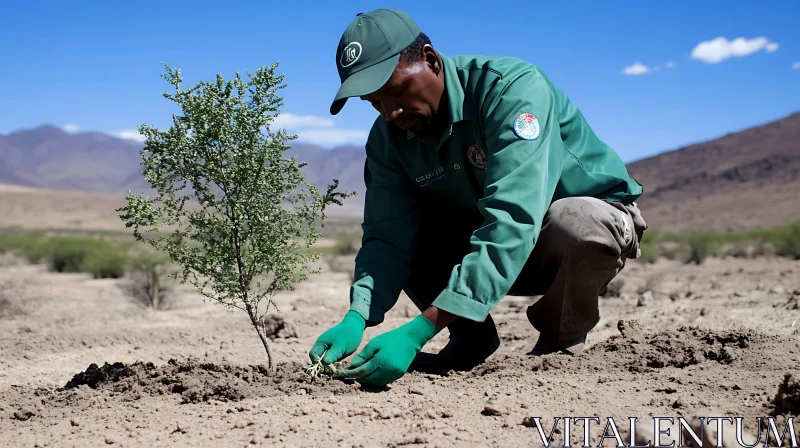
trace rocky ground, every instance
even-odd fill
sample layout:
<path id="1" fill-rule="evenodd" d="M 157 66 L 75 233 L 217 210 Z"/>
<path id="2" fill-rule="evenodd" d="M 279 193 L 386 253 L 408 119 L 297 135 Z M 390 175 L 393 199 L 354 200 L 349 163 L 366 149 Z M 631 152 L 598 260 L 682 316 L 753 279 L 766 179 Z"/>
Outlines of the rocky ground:
<path id="1" fill-rule="evenodd" d="M 542 446 L 535 416 L 549 435 L 556 417 L 599 417 L 589 428 L 594 447 L 612 416 L 626 446 L 630 442 L 629 417 L 649 422 L 650 417 L 741 416 L 746 433 L 758 434 L 757 417 L 776 415 L 779 423 L 800 412 L 800 308 L 800 261 L 765 257 L 757 260 L 712 259 L 700 267 L 664 260 L 652 265 L 631 261 L 600 302 L 601 320 L 589 337 L 587 350 L 578 356 L 527 356 L 537 337 L 525 316 L 525 308 L 538 297 L 506 297 L 493 313 L 503 344 L 488 362 L 472 371 L 444 376 L 410 373 L 388 388 L 377 390 L 326 378 L 313 381 L 304 373 L 308 350 L 321 332 L 340 320 L 348 305 L 349 274 L 329 269 L 278 298 L 284 326 L 276 325 L 271 345 L 278 366 L 274 375 L 265 375 L 263 349 L 245 316 L 222 311 L 185 289 L 166 311 L 143 309 L 124 295 L 123 280 L 95 280 L 80 274 L 55 274 L 7 259 L 0 263 L 0 433 L 4 446 L 524 446 Z M 408 321 L 418 312 L 404 295 L 381 326 L 367 329 L 365 340 Z M 584 423 L 574 421 L 569 434 L 573 446 L 582 446 Z M 424 347 L 433 353 L 447 342 L 446 330 Z M 561 419 L 552 434 L 556 445 L 562 446 L 566 432 Z M 726 440 L 736 435 L 726 422 Z"/>

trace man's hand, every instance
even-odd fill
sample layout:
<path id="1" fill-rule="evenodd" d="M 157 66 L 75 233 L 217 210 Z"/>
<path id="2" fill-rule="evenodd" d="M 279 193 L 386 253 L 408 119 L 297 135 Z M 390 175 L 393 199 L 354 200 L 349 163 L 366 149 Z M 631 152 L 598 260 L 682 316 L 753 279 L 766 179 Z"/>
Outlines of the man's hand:
<path id="1" fill-rule="evenodd" d="M 338 370 L 337 375 L 341 377 L 354 379 L 360 383 L 376 386 L 383 386 L 397 380 L 406 372 L 416 355 L 427 342 L 435 336 L 438 330 L 434 324 L 420 314 L 411 321 L 395 329 L 373 338 L 358 355 L 354 357 L 348 369 Z"/>
<path id="2" fill-rule="evenodd" d="M 361 341 L 366 324 L 364 319 L 358 312 L 350 310 L 345 316 L 341 322 L 326 331 L 319 336 L 315 344 L 310 350 L 309 355 L 312 362 L 315 363 L 322 359 L 322 364 L 328 365 L 338 361 L 348 356 L 356 351 Z"/>

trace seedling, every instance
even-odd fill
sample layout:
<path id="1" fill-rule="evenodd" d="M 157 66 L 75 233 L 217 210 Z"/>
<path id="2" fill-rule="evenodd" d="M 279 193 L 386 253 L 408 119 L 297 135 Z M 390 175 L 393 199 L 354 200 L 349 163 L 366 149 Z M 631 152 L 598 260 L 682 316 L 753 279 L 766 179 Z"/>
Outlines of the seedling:
<path id="1" fill-rule="evenodd" d="M 323 364 L 321 360 L 322 356 L 319 360 L 306 366 L 306 371 L 314 380 L 322 375 L 335 376 L 338 371 L 343 368 L 347 367 L 348 363 L 344 360 L 332 363 L 333 364 Z"/>

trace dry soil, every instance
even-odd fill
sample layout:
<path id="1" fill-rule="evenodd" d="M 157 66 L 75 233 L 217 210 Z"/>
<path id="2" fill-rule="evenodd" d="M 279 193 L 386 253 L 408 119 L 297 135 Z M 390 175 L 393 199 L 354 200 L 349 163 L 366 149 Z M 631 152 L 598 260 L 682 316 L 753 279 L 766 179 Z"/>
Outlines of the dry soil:
<path id="1" fill-rule="evenodd" d="M 440 375 L 410 373 L 383 390 L 325 378 L 313 381 L 303 371 L 309 348 L 320 333 L 341 319 L 348 305 L 349 273 L 328 270 L 278 298 L 282 317 L 290 326 L 271 341 L 278 371 L 267 376 L 263 349 L 244 315 L 228 313 L 203 301 L 190 290 L 182 290 L 168 311 L 143 310 L 123 295 L 122 280 L 95 280 L 81 274 L 59 274 L 4 258 L 0 270 L 0 304 L 5 303 L 6 314 L 0 313 L 0 434 L 3 446 L 333 446 L 540 446 L 542 442 L 533 420 L 539 416 L 547 433 L 557 417 L 598 417 L 603 426 L 613 416 L 627 445 L 629 438 L 628 417 L 743 416 L 746 431 L 757 433 L 756 417 L 796 415 L 800 409 L 800 333 L 798 329 L 800 290 L 800 262 L 784 259 L 712 259 L 700 267 L 667 260 L 651 265 L 630 261 L 609 295 L 600 298 L 601 321 L 590 335 L 586 351 L 575 357 L 526 355 L 538 336 L 525 318 L 525 308 L 538 297 L 506 297 L 493 312 L 503 344 L 496 354 L 473 371 Z M 418 312 L 404 295 L 382 325 L 368 329 L 362 345 L 375 335 L 405 323 Z M 583 423 L 574 423 L 570 433 L 573 446 L 582 446 Z M 433 353 L 448 341 L 445 330 L 424 348 Z M 555 445 L 562 445 L 566 432 L 561 422 L 554 432 Z M 605 427 L 589 426 L 595 447 Z"/>

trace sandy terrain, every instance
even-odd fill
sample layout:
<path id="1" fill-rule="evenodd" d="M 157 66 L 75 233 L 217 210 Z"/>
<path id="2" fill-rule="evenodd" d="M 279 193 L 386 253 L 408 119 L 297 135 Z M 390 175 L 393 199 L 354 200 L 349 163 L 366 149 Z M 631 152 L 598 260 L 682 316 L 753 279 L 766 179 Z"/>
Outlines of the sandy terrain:
<path id="1" fill-rule="evenodd" d="M 24 228 L 33 230 L 64 229 L 102 231 L 126 231 L 124 224 L 117 216 L 115 209 L 124 205 L 124 195 L 118 196 L 41 189 L 5 184 L 0 184 L 0 228 Z"/>
<path id="2" fill-rule="evenodd" d="M 664 260 L 649 266 L 632 261 L 618 278 L 623 282 L 619 297 L 601 297 L 601 321 L 590 335 L 588 350 L 574 358 L 556 355 L 535 358 L 526 355 L 538 337 L 525 318 L 525 307 L 537 298 L 507 297 L 493 313 L 503 344 L 487 363 L 470 372 L 439 375 L 409 373 L 384 391 L 328 379 L 311 382 L 301 369 L 317 335 L 339 320 L 347 308 L 349 274 L 328 270 L 278 298 L 282 317 L 296 327 L 298 337 L 280 337 L 271 341 L 279 372 L 268 378 L 257 365 L 264 362 L 263 350 L 244 316 L 223 312 L 186 289 L 168 311 L 142 310 L 123 295 L 119 280 L 93 280 L 82 274 L 50 274 L 41 267 L 17 264 L 5 258 L 0 273 L 4 296 L 24 301 L 12 315 L 0 316 L 0 432 L 4 446 L 534 446 L 542 443 L 530 417 L 540 417 L 547 434 L 557 416 L 598 416 L 603 425 L 613 416 L 627 445 L 629 417 L 714 415 L 743 416 L 745 429 L 755 434 L 756 418 L 775 412 L 776 396 L 787 372 L 800 379 L 800 333 L 795 322 L 800 316 L 800 261 L 773 258 L 753 260 L 711 259 L 702 268 Z M 365 340 L 407 321 L 416 311 L 404 295 L 383 325 L 367 330 Z M 800 412 L 800 390 L 792 397 L 778 399 L 778 412 Z M 446 330 L 424 348 L 435 352 L 447 341 Z M 572 445 L 582 445 L 583 423 L 572 426 Z M 595 447 L 604 427 L 590 426 Z M 556 445 L 563 445 L 564 429 L 560 423 L 555 435 Z"/>
<path id="3" fill-rule="evenodd" d="M 131 235 L 115 210 L 125 204 L 125 195 L 92 194 L 74 191 L 65 191 L 41 189 L 0 183 L 0 229 L 13 228 L 23 228 L 27 230 L 67 230 L 119 232 Z M 350 198 L 341 206 L 332 206 L 327 212 L 326 228 L 339 227 L 359 227 L 362 210 L 354 198 Z"/>

